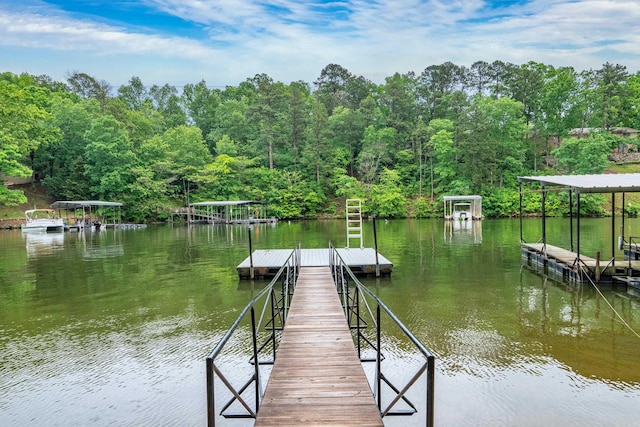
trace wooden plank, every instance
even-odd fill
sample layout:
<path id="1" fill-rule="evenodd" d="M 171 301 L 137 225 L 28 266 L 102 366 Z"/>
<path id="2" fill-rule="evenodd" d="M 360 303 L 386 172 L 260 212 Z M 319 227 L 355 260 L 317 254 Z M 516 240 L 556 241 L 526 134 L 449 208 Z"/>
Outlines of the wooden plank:
<path id="1" fill-rule="evenodd" d="M 547 244 L 546 247 L 546 253 L 548 258 L 557 260 L 567 264 L 573 264 L 576 259 L 577 259 L 578 255 L 577 253 L 562 248 Z M 540 253 L 543 253 L 545 249 L 544 247 L 545 245 L 541 243 L 531 244 L 527 244 L 523 243 L 522 246 Z M 592 263 L 595 265 L 596 259 L 581 254 L 579 259 L 583 262 L 588 265 Z"/>
<path id="2" fill-rule="evenodd" d="M 274 365 L 256 421 L 255 427 L 288 426 L 363 426 L 382 427 L 383 423 L 365 374 L 359 359 L 328 267 L 303 267 L 300 273 Z"/>

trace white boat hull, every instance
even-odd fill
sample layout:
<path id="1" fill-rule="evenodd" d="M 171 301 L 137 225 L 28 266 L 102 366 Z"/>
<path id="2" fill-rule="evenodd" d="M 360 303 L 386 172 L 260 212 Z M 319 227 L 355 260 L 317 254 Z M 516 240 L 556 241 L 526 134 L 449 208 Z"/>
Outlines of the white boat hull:
<path id="1" fill-rule="evenodd" d="M 22 232 L 64 232 L 64 223 L 63 219 L 54 217 L 53 215 L 54 211 L 47 209 L 34 209 L 25 211 L 26 222 L 21 226 Z"/>

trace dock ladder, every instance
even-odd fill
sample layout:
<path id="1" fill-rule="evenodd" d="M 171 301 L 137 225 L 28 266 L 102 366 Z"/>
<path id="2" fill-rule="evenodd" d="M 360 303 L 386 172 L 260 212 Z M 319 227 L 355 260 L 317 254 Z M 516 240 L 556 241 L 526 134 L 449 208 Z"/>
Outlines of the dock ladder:
<path id="1" fill-rule="evenodd" d="M 360 199 L 347 199 L 346 202 L 347 242 L 347 248 L 349 248 L 351 239 L 360 239 L 360 248 L 363 249 L 362 224 L 362 218 L 361 209 L 362 207 Z"/>

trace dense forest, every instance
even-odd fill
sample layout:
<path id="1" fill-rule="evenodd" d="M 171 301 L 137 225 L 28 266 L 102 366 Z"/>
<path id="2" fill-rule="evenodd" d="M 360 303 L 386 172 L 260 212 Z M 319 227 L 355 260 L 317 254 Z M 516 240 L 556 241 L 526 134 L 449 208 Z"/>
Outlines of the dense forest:
<path id="1" fill-rule="evenodd" d="M 281 218 L 308 218 L 339 215 L 344 198 L 361 198 L 368 213 L 384 217 L 426 217 L 440 214 L 442 195 L 481 194 L 485 216 L 510 216 L 519 211 L 517 176 L 556 173 L 602 173 L 613 150 L 636 140 L 624 139 L 612 131 L 618 127 L 640 128 L 640 72 L 631 75 L 623 65 L 606 63 L 598 70 L 579 71 L 532 62 L 520 65 L 498 61 L 490 63 L 478 61 L 469 67 L 449 63 L 429 66 L 420 73 L 393 74 L 380 86 L 335 64 L 327 65 L 313 84 L 301 81 L 284 84 L 260 73 L 233 87 L 211 88 L 203 81 L 179 89 L 169 85 L 148 87 L 137 76 L 116 90 L 108 82 L 80 72 L 71 72 L 62 83 L 44 75 L 0 73 L 0 177 L 32 177 L 46 188 L 51 198 L 59 200 L 102 200 L 123 202 L 127 220 L 162 220 L 175 207 L 206 200 L 256 200 L 269 203 L 269 214 Z M 0 205 L 24 203 L 23 193 L 0 184 Z M 569 136 L 571 128 L 594 128 L 589 138 L 574 139 Z M 563 195 L 554 195 L 547 212 L 563 213 Z M 525 211 L 538 209 L 535 192 L 525 199 Z M 585 202 L 583 208 L 596 214 L 600 204 Z"/>

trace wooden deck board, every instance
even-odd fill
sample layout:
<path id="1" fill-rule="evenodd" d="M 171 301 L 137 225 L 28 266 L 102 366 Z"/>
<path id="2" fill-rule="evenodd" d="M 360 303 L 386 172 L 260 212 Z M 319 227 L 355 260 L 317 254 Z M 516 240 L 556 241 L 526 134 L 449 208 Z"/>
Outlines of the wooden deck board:
<path id="1" fill-rule="evenodd" d="M 286 426 L 369 426 L 382 427 L 383 423 L 356 351 L 329 269 L 325 267 L 302 267 L 298 280 L 270 379 L 255 423 L 255 427 Z"/>
<path id="2" fill-rule="evenodd" d="M 578 254 L 575 252 L 551 245 L 547 244 L 546 247 L 546 254 L 547 258 L 556 260 L 565 264 L 570 265 L 574 264 L 578 258 Z M 597 259 L 580 254 L 580 262 L 591 268 L 595 268 L 597 263 Z M 529 244 L 523 243 L 522 246 L 542 254 L 545 250 L 545 245 L 541 243 Z M 600 263 L 603 268 L 606 265 L 607 261 L 601 259 Z"/>

